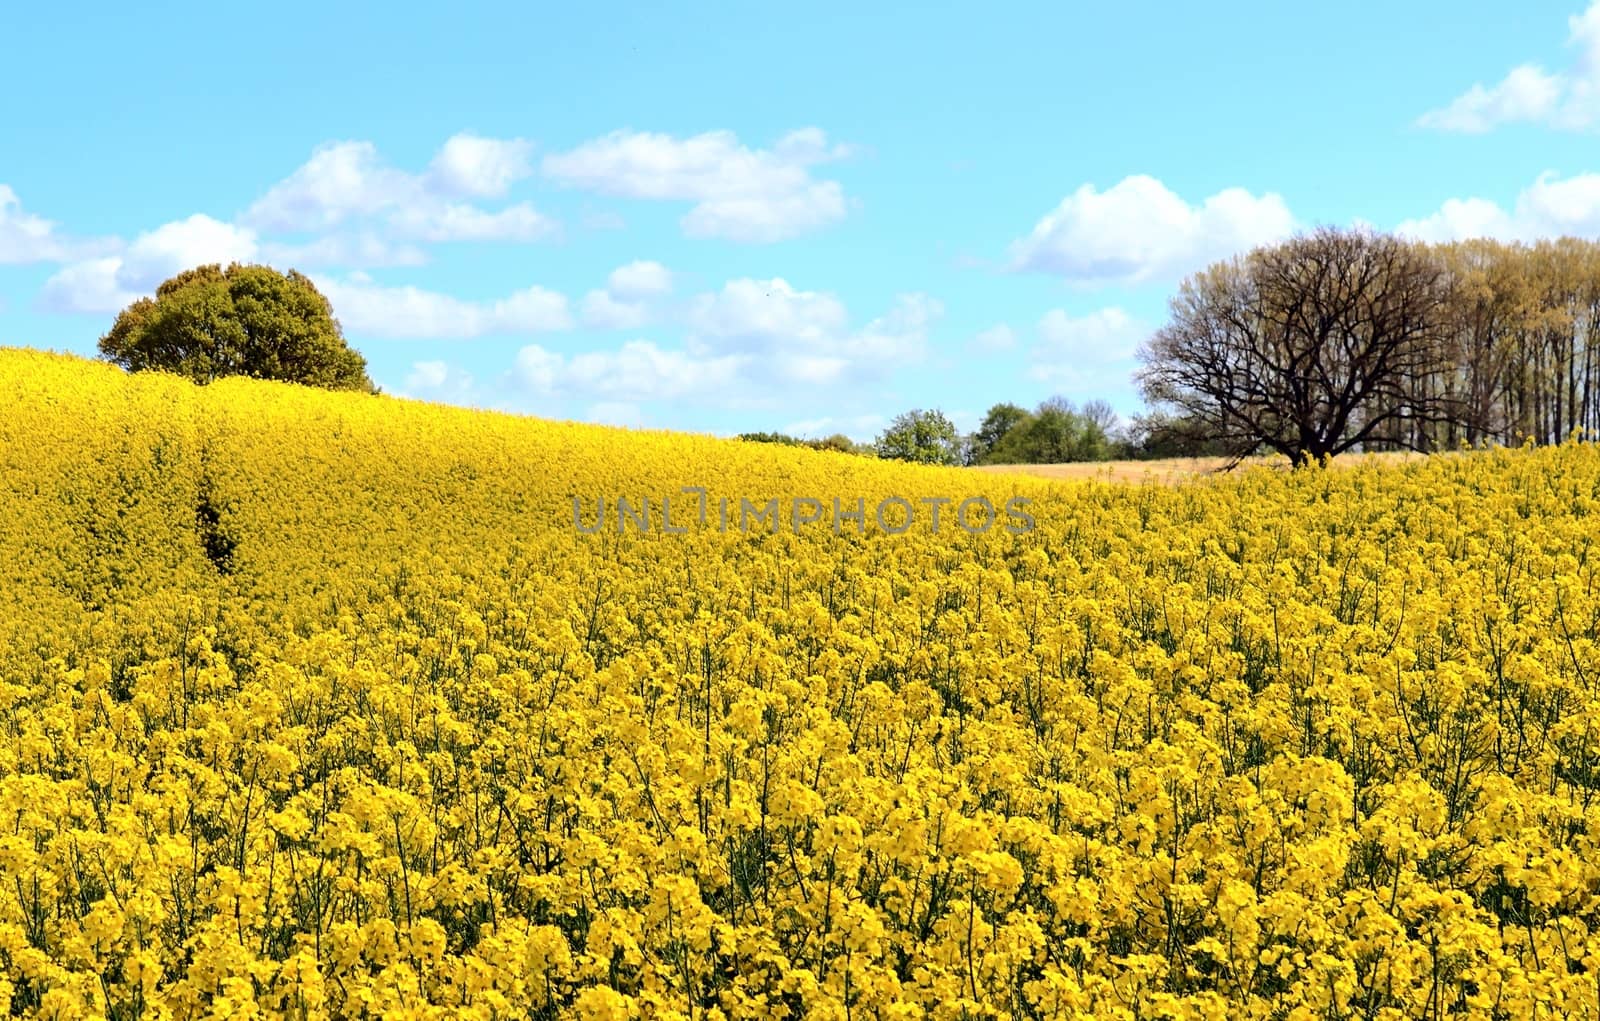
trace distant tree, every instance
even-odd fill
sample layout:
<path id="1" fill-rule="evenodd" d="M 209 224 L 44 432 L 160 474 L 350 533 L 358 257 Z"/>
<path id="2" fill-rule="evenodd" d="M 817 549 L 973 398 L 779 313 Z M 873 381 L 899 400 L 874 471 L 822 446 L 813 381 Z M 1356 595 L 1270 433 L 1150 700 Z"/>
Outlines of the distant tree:
<path id="1" fill-rule="evenodd" d="M 821 438 L 802 438 L 779 432 L 748 432 L 738 434 L 738 439 L 748 442 L 757 442 L 806 447 L 815 450 L 826 450 L 870 456 L 876 456 L 876 449 L 870 444 L 857 443 L 842 433 L 837 433 Z"/>
<path id="2" fill-rule="evenodd" d="M 804 441 L 805 445 L 813 449 L 834 451 L 869 456 L 876 456 L 876 449 L 870 444 L 858 443 L 841 433 L 836 433 L 826 437 Z"/>
<path id="3" fill-rule="evenodd" d="M 346 344 L 329 302 L 306 277 L 291 269 L 286 275 L 265 266 L 234 263 L 224 270 L 216 263 L 185 271 L 160 284 L 154 298 L 140 298 L 123 311 L 98 345 L 102 356 L 130 371 L 159 370 L 180 374 L 202 384 L 233 375 L 292 382 L 331 389 L 377 392 L 366 371 L 365 359 Z"/>
<path id="4" fill-rule="evenodd" d="M 987 456 L 986 463 L 1001 464 L 1044 464 L 1107 459 L 1110 455 L 1110 441 L 1102 427 L 1077 410 L 1064 398 L 1056 397 L 1045 401 L 1025 419 L 1009 429 Z"/>
<path id="5" fill-rule="evenodd" d="M 1227 457 L 1236 449 L 1224 440 L 1215 437 L 1210 426 L 1204 421 L 1181 417 L 1160 409 L 1133 416 L 1122 438 L 1123 456 L 1132 459 L 1154 459 L 1184 457 Z"/>
<path id="6" fill-rule="evenodd" d="M 1444 271 L 1424 246 L 1368 231 L 1325 228 L 1211 267 L 1187 279 L 1170 305 L 1171 320 L 1140 349 L 1140 383 L 1146 400 L 1184 419 L 1204 423 L 1211 438 L 1224 441 L 1236 458 L 1260 444 L 1287 455 L 1295 465 L 1313 463 L 1392 432 L 1391 423 L 1448 421 L 1455 413 L 1448 395 L 1427 384 L 1440 365 L 1451 292 Z"/>
<path id="7" fill-rule="evenodd" d="M 934 464 L 955 465 L 960 463 L 960 438 L 956 427 L 941 411 L 916 409 L 898 415 L 878 438 L 875 445 L 878 456 L 883 458 Z"/>
<path id="8" fill-rule="evenodd" d="M 1094 399 L 1085 403 L 1080 411 L 1080 415 L 1090 425 L 1098 429 L 1103 436 L 1110 437 L 1115 433 L 1120 423 L 1120 418 L 1109 402 L 1101 399 Z"/>
<path id="9" fill-rule="evenodd" d="M 1008 432 L 1029 418 L 1031 414 L 1021 406 L 1008 402 L 1001 402 L 990 407 L 977 429 L 967 437 L 962 460 L 964 464 L 983 464 Z"/>

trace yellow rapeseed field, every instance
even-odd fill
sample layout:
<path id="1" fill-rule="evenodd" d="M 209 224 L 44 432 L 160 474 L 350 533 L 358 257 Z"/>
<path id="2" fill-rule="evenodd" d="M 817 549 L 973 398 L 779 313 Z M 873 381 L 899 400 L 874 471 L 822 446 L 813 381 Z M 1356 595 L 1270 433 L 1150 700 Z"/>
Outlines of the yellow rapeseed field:
<path id="1" fill-rule="evenodd" d="M 0 1002 L 22 1017 L 747 1018 L 1600 1018 L 1600 448 L 1579 444 L 1293 474 L 1260 469 L 1168 487 L 1054 482 L 663 433 L 629 432 L 238 380 L 201 387 L 50 354 L 0 351 Z M 930 527 L 923 498 L 981 495 L 1000 510 L 987 531 Z M 721 502 L 777 498 L 773 527 L 721 527 Z M 610 520 L 594 530 L 597 500 L 649 504 L 649 528 Z M 912 527 L 880 527 L 872 508 L 895 495 L 915 505 Z M 868 510 L 840 523 L 796 497 Z M 1002 509 L 1024 499 L 1031 531 Z"/>

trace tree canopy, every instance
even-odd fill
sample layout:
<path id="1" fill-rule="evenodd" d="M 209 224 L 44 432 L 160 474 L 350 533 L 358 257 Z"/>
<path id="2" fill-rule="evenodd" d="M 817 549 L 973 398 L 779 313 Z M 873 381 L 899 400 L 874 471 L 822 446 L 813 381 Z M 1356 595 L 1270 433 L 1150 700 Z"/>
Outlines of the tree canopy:
<path id="1" fill-rule="evenodd" d="M 934 464 L 955 465 L 961 461 L 961 438 L 953 422 L 939 410 L 916 409 L 898 415 L 878 438 L 876 444 L 877 454 L 883 458 Z"/>
<path id="2" fill-rule="evenodd" d="M 202 384 L 233 375 L 298 383 L 330 389 L 376 392 L 361 355 L 347 345 L 329 302 L 307 277 L 293 270 L 282 273 L 265 266 L 233 263 L 225 270 L 215 263 L 184 271 L 159 285 L 154 298 L 140 298 L 123 311 L 98 345 L 102 356 L 130 371 L 159 370 L 180 374 Z"/>

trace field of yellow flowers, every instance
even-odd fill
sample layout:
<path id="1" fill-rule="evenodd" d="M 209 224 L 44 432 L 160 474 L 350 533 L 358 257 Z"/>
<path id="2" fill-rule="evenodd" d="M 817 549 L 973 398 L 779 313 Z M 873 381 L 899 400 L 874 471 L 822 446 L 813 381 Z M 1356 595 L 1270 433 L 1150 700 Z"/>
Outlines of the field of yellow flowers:
<path id="1" fill-rule="evenodd" d="M 1288 475 L 1260 469 L 1168 488 L 1048 482 L 684 435 L 611 430 L 233 379 L 202 388 L 56 355 L 4 350 L 0 360 L 0 1002 L 22 1017 L 746 1018 L 1600 1018 L 1600 449 L 1579 444 Z M 1034 529 L 883 528 L 870 510 L 880 500 L 1027 499 Z M 719 499 L 867 501 L 861 527 L 717 528 Z M 656 501 L 698 487 L 713 513 L 680 531 L 593 526 L 597 499 Z"/>

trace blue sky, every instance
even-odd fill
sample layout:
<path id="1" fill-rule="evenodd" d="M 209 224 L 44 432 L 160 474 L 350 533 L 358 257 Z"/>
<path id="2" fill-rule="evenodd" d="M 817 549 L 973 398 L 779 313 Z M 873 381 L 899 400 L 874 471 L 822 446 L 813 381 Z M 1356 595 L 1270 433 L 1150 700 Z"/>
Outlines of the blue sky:
<path id="1" fill-rule="evenodd" d="M 994 402 L 1106 398 L 1123 414 L 1138 410 L 1133 354 L 1183 277 L 1211 261 L 1314 225 L 1363 222 L 1421 237 L 1600 235 L 1600 3 L 1386 3 L 1337 5 L 916 4 L 664 5 L 360 4 L 21 6 L 5 14 L 0 79 L 0 343 L 90 353 L 122 305 L 186 265 L 236 259 L 302 269 L 320 284 L 376 380 L 391 393 L 546 416 L 721 433 L 768 429 L 869 438 L 897 411 L 938 406 L 967 428 Z"/>

